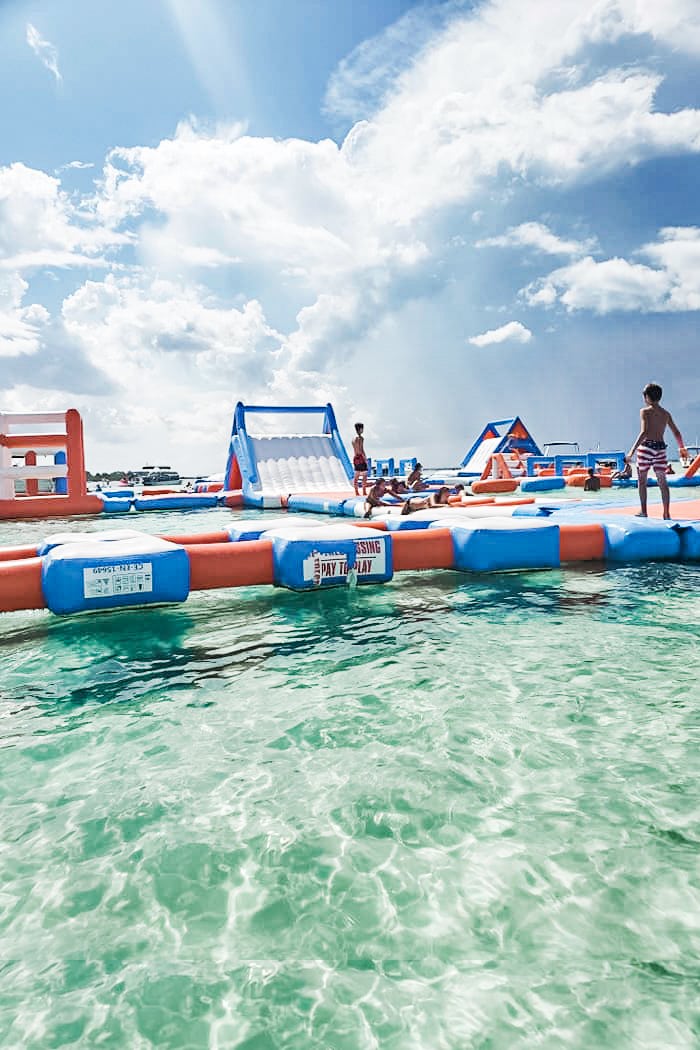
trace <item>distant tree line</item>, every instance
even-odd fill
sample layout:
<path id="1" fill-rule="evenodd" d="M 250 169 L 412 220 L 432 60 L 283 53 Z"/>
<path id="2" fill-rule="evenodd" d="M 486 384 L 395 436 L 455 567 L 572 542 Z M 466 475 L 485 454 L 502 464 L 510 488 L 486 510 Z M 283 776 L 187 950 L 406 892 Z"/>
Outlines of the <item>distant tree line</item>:
<path id="1" fill-rule="evenodd" d="M 119 470 L 109 472 L 97 472 L 93 473 L 89 471 L 86 472 L 86 477 L 89 482 L 119 481 L 125 478 L 130 482 L 135 476 L 132 471 Z"/>

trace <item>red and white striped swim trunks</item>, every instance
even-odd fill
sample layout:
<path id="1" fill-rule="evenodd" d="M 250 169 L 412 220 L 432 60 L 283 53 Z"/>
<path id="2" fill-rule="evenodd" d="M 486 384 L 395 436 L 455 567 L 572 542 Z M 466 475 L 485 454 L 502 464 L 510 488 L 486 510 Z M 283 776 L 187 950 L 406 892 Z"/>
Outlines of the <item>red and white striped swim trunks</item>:
<path id="1" fill-rule="evenodd" d="M 666 445 L 662 442 L 652 441 L 648 443 L 643 443 L 639 445 L 637 452 L 637 469 L 640 471 L 647 471 L 651 469 L 665 472 L 667 467 Z"/>

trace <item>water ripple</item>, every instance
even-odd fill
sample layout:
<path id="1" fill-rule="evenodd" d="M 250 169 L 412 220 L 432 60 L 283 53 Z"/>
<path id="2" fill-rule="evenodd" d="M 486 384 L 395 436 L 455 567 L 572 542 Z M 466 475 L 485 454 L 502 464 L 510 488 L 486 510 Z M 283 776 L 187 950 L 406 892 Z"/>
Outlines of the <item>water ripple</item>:
<path id="1" fill-rule="evenodd" d="M 67 1046 L 322 1050 L 382 1046 L 382 1050 L 538 1047 L 696 1047 L 700 942 L 698 779 L 699 579 L 692 566 L 664 565 L 472 577 L 407 574 L 389 587 L 305 595 L 263 589 L 193 596 L 184 608 L 120 612 L 63 621 L 34 613 L 0 622 L 0 842 L 0 930 L 6 950 L 0 976 L 0 1045 L 33 1049 Z"/>

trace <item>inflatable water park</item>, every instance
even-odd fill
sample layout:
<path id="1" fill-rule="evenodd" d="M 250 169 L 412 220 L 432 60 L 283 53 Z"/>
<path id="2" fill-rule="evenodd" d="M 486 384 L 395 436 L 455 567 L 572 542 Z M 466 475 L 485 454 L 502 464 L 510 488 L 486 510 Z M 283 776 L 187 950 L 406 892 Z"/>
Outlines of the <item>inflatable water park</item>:
<path id="1" fill-rule="evenodd" d="M 700 561 L 700 499 L 674 499 L 672 519 L 636 517 L 637 507 L 618 498 L 560 498 L 542 494 L 566 488 L 581 489 L 592 475 L 601 489 L 631 484 L 614 476 L 625 468 L 623 452 L 543 455 L 520 417 L 488 422 L 455 470 L 454 479 L 430 479 L 421 492 L 401 493 L 372 508 L 353 489 L 354 468 L 339 432 L 333 406 L 248 406 L 239 401 L 234 412 L 223 482 L 203 483 L 198 491 L 116 489 L 94 494 L 87 490 L 83 426 L 78 411 L 0 416 L 0 517 L 6 519 L 64 518 L 220 507 L 261 511 L 255 518 L 234 514 L 228 527 L 211 532 L 148 535 L 132 528 L 52 532 L 41 543 L 0 548 L 0 613 L 43 608 L 60 615 L 124 607 L 183 602 L 195 591 L 266 585 L 300 591 L 389 583 L 396 573 L 423 571 L 479 573 L 554 569 L 574 563 L 619 563 L 663 560 Z M 306 433 L 256 434 L 258 417 L 278 416 L 283 428 L 292 416 L 307 422 Z M 686 488 L 700 483 L 700 455 L 669 483 Z M 447 498 L 437 506 L 405 507 L 417 494 L 425 505 L 439 488 Z M 394 460 L 378 460 L 379 476 L 394 471 Z M 309 515 L 329 515 L 338 520 L 327 523 Z M 402 460 L 405 471 L 416 461 Z M 39 492 L 40 481 L 52 491 Z"/>

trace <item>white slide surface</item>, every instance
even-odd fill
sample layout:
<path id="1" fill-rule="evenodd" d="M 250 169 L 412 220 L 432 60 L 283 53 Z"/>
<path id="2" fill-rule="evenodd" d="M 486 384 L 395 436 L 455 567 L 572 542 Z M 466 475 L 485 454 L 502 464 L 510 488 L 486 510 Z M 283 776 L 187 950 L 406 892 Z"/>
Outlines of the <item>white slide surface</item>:
<path id="1" fill-rule="evenodd" d="M 257 461 L 258 483 L 253 490 L 264 497 L 286 496 L 295 493 L 311 493 L 315 492 L 347 494 L 353 487 L 337 454 L 330 436 L 321 434 L 292 436 L 248 437 Z"/>
<path id="2" fill-rule="evenodd" d="M 460 468 L 464 473 L 473 473 L 481 475 L 490 457 L 502 439 L 501 437 L 486 438 L 478 447 L 469 461 L 464 467 Z"/>

